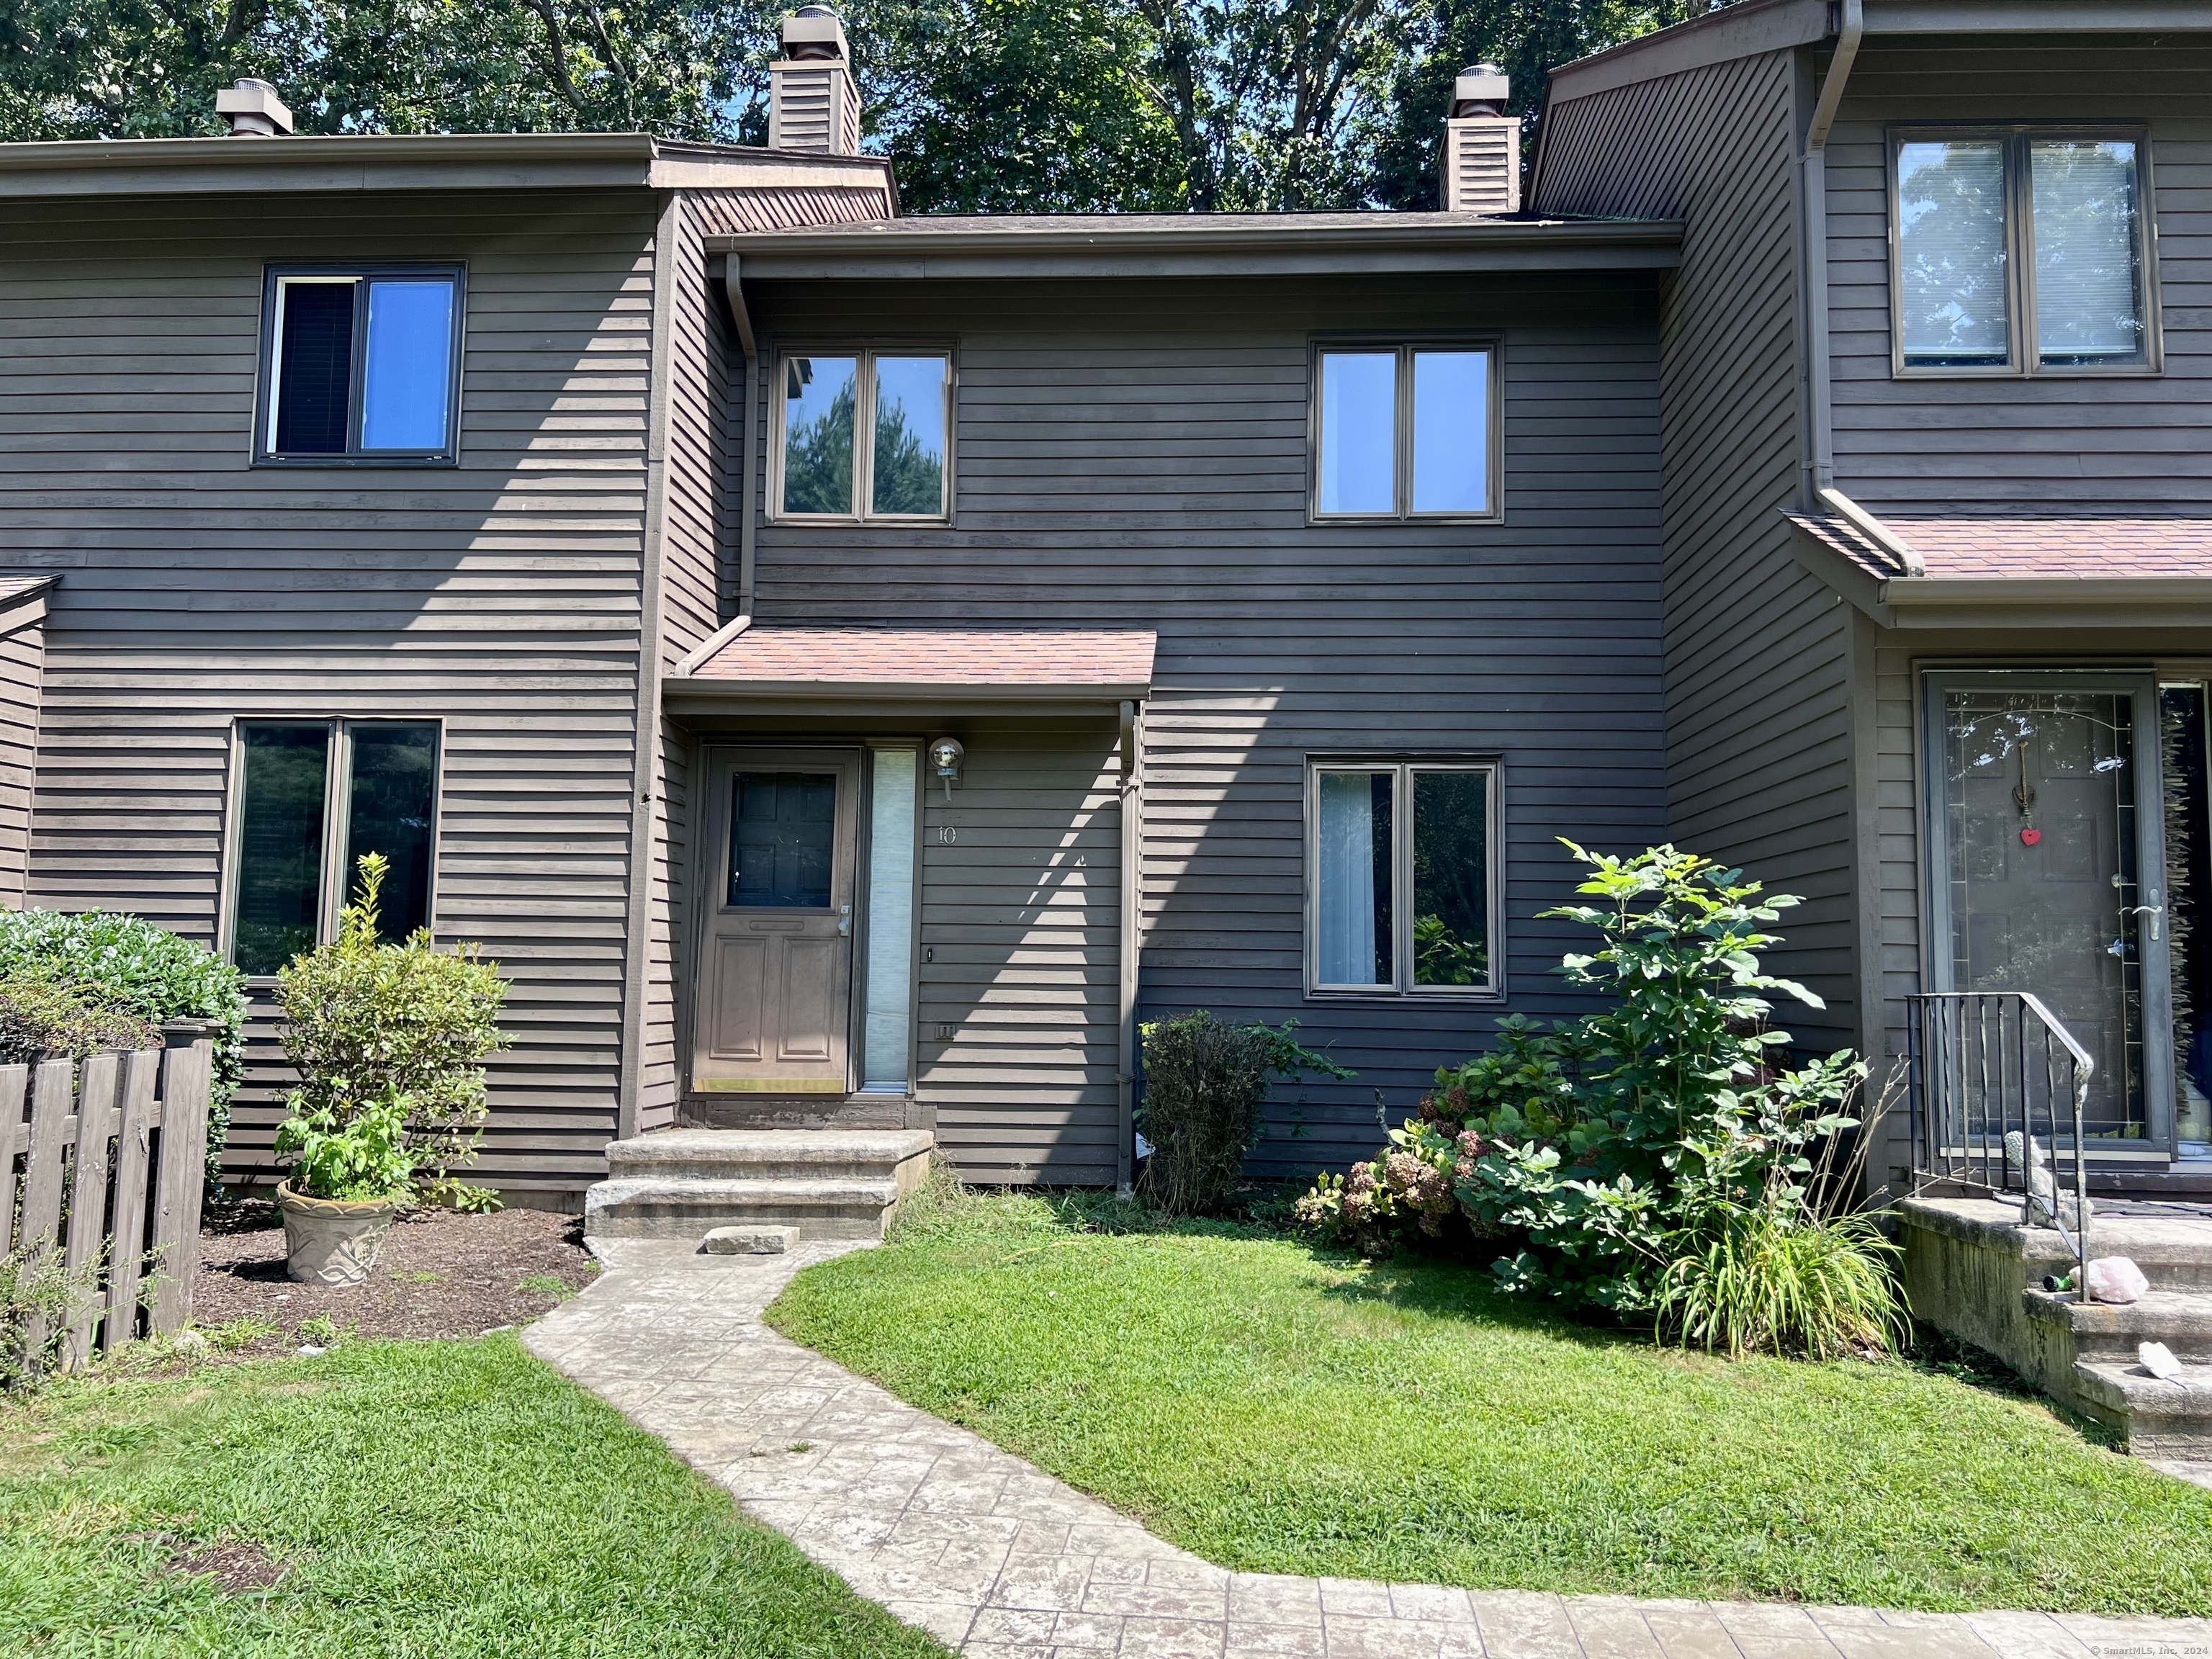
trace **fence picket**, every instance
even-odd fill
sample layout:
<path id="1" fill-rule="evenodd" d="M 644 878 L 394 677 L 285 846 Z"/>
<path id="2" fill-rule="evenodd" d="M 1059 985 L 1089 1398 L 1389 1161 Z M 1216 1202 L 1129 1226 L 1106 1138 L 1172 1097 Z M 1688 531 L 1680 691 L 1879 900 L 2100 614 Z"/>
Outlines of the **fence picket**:
<path id="1" fill-rule="evenodd" d="M 137 1335 L 138 1295 L 145 1250 L 150 1145 L 155 1114 L 155 1087 L 161 1058 L 158 1051 L 141 1050 L 125 1055 L 114 1167 L 115 1211 L 112 1227 L 106 1318 L 101 1331 L 101 1352 L 110 1352 Z M 5 1077 L 0 1073 L 0 1098 L 4 1098 Z"/>
<path id="2" fill-rule="evenodd" d="M 162 1054 L 161 1086 L 163 1122 L 155 1197 L 155 1250 L 158 1253 L 159 1279 L 151 1326 L 155 1335 L 175 1330 L 190 1314 L 193 1281 L 199 1256 L 198 1224 L 203 1192 L 209 1088 L 212 1068 L 212 1042 L 203 1037 L 186 1047 L 170 1048 Z"/>
<path id="3" fill-rule="evenodd" d="M 65 1267 L 72 1275 L 97 1268 L 107 1224 L 109 1146 L 115 1127 L 119 1056 L 112 1052 L 88 1055 L 80 1066 L 77 1084 L 77 1128 L 70 1173 Z M 80 1364 L 89 1357 L 94 1326 L 100 1316 L 101 1302 L 96 1296 L 78 1297 L 79 1314 L 71 1322 L 65 1349 L 65 1364 Z"/>
<path id="4" fill-rule="evenodd" d="M 66 1059 L 44 1061 L 37 1066 L 33 1081 L 29 1140 L 20 1227 L 20 1249 L 25 1254 L 54 1243 L 62 1212 L 64 1152 L 71 1127 L 75 1063 Z"/>
<path id="5" fill-rule="evenodd" d="M 26 1146 L 27 1135 L 27 1113 L 29 1067 L 24 1064 L 0 1066 L 0 1257 L 9 1254 L 14 1249 L 20 1184 L 15 1172 L 15 1154 Z"/>

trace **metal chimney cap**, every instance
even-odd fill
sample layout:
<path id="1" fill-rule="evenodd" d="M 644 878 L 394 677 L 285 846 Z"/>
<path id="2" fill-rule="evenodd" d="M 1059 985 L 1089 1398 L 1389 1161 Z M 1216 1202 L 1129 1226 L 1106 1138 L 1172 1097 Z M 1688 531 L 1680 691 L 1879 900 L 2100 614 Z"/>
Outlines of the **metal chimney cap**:
<path id="1" fill-rule="evenodd" d="M 261 137 L 289 135 L 293 131 L 293 113 L 280 99 L 275 87 L 264 80 L 242 76 L 231 88 L 221 90 L 216 94 L 216 109 L 228 122 L 231 136 Z"/>
<path id="2" fill-rule="evenodd" d="M 804 5 L 785 18 L 781 29 L 781 41 L 787 57 L 794 60 L 821 59 L 848 59 L 850 54 L 840 20 L 833 10 L 820 5 Z"/>
<path id="3" fill-rule="evenodd" d="M 1453 98 L 1453 115 L 1482 112 L 1502 112 L 1502 107 L 1510 94 L 1510 79 L 1498 64 L 1486 63 L 1475 64 L 1461 71 L 1455 80 Z M 1487 111 L 1467 109 L 1469 105 L 1484 105 L 1494 106 Z"/>

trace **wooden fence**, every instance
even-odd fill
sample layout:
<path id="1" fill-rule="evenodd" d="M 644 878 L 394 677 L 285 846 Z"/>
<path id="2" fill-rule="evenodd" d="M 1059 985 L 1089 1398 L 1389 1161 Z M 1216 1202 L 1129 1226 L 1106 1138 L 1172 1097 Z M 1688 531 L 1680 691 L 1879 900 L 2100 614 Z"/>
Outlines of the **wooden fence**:
<path id="1" fill-rule="evenodd" d="M 26 1255 L 62 1248 L 70 1271 L 90 1275 L 97 1294 L 83 1298 L 61 1349 L 63 1365 L 82 1364 L 97 1347 L 106 1352 L 142 1333 L 141 1296 L 149 1273 L 155 1285 L 144 1321 L 155 1334 L 170 1333 L 189 1319 L 197 1267 L 213 1056 L 211 1038 L 197 1024 L 164 1028 L 170 1047 L 0 1068 L 0 1255 Z"/>

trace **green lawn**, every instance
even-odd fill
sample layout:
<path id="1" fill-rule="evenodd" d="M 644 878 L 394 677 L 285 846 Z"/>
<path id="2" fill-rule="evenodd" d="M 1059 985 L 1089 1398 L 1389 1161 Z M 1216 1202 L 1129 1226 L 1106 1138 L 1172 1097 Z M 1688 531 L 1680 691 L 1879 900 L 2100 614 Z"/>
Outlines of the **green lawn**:
<path id="1" fill-rule="evenodd" d="M 499 1337 L 478 1342 L 361 1343 L 325 1357 L 209 1367 L 182 1379 L 68 1382 L 29 1406 L 0 1405 L 0 1652 L 46 1655 L 398 1656 L 943 1656 L 945 1650 L 811 1565 L 782 1537 L 738 1518 L 729 1501 L 608 1408 Z M 226 1589 L 215 1575 L 178 1571 L 178 1560 L 284 1566 L 272 1588 Z"/>
<path id="2" fill-rule="evenodd" d="M 1206 1558 L 1238 1569 L 1655 1596 L 1759 1597 L 1940 1609 L 2014 1607 L 2194 1615 L 2212 1614 L 2212 1498 L 2092 1443 L 2033 1402 L 1905 1364 L 1728 1363 L 1659 1350 L 1634 1335 L 1589 1330 L 1490 1291 L 1486 1272 L 1429 1263 L 1369 1266 L 1249 1229 L 1095 1232 L 1040 1200 L 978 1197 L 915 1216 L 887 1246 L 808 1269 L 769 1312 L 779 1329 L 1040 1464 Z"/>

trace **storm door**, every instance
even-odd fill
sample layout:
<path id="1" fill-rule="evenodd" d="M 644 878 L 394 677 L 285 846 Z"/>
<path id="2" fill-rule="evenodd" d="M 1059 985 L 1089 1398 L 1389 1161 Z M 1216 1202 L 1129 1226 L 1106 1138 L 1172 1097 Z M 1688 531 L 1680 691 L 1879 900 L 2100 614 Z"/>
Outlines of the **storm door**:
<path id="1" fill-rule="evenodd" d="M 1928 676 L 1932 990 L 2027 992 L 2040 999 L 2095 1062 L 2084 1125 L 2093 1149 L 2115 1156 L 2153 1153 L 2172 1146 L 2172 1042 L 2165 894 L 2160 709 L 2152 676 L 2054 672 L 1935 673 Z"/>
<path id="2" fill-rule="evenodd" d="M 708 750 L 705 769 L 708 811 L 700 908 L 702 920 L 692 1078 L 696 1091 L 779 1094 L 844 1093 L 848 1088 L 855 840 L 860 756 L 849 750 Z"/>

